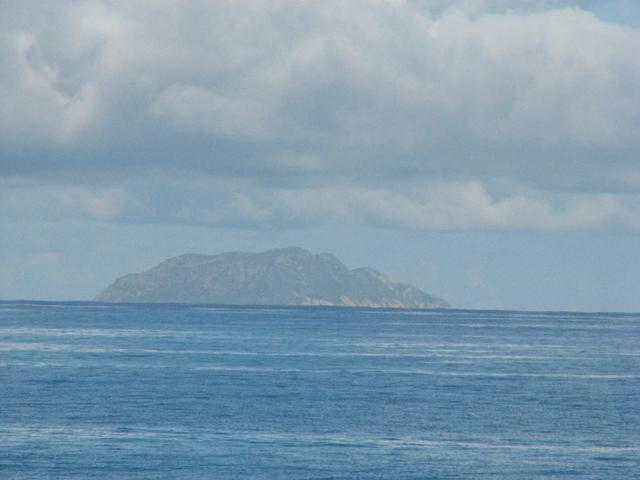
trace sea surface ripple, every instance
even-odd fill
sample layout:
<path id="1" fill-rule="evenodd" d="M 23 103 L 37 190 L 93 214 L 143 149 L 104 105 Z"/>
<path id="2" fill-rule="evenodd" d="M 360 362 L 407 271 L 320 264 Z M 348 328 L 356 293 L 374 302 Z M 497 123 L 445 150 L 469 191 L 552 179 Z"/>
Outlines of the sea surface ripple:
<path id="1" fill-rule="evenodd" d="M 0 478 L 4 480 L 43 479 L 397 479 L 639 479 L 640 465 L 640 314 L 438 310 L 382 310 L 318 307 L 223 307 L 199 305 L 114 305 L 86 302 L 0 302 Z"/>

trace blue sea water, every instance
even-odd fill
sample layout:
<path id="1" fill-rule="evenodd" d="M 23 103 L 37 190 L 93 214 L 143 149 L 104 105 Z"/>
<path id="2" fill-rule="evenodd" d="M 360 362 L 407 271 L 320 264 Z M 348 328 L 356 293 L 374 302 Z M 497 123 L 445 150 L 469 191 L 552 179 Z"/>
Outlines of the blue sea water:
<path id="1" fill-rule="evenodd" d="M 504 311 L 444 311 L 152 305 L 114 305 L 84 303 L 0 302 L 0 479 L 26 479 L 625 479 L 640 478 L 640 314 L 533 313 Z"/>

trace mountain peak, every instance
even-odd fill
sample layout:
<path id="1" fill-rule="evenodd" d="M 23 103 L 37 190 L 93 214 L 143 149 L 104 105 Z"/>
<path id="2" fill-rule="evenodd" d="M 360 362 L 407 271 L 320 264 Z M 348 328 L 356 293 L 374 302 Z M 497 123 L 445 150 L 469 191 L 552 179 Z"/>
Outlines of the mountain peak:
<path id="1" fill-rule="evenodd" d="M 314 254 L 300 247 L 287 247 L 258 253 L 230 252 L 217 255 L 185 254 L 165 260 L 146 272 L 127 275 L 118 279 L 97 296 L 96 300 L 110 302 L 151 302 L 284 305 L 324 305 L 411 308 L 437 308 L 449 306 L 444 300 L 425 293 L 413 286 L 394 283 L 380 272 L 366 267 L 350 270 L 334 255 L 329 253 Z"/>

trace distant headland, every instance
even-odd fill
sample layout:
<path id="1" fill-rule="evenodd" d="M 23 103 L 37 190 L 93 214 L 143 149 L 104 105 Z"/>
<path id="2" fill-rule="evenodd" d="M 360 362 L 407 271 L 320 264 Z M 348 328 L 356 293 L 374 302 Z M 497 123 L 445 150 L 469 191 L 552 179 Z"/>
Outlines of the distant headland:
<path id="1" fill-rule="evenodd" d="M 201 303 L 226 304 L 293 305 L 315 305 L 402 308 L 444 308 L 450 305 L 444 300 L 426 293 L 411 285 L 393 282 L 383 274 L 370 268 L 349 269 L 333 255 L 327 253 L 315 254 L 300 248 L 291 247 L 256 253 L 233 252 L 216 255 L 187 254 L 171 258 L 145 272 L 130 274 L 120 278 L 95 297 L 97 301 L 114 302 Z"/>

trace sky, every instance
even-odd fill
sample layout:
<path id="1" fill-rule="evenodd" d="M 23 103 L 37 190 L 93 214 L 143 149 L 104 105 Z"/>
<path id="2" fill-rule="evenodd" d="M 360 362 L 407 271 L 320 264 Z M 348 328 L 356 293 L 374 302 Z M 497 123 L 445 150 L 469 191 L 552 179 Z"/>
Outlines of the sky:
<path id="1" fill-rule="evenodd" d="M 295 245 L 317 252 L 332 252 L 350 267 L 369 266 L 442 297 L 458 308 L 603 311 L 640 311 L 640 2 L 633 0 L 530 0 L 176 1 L 171 0 L 19 2 L 0 1 L 0 299 L 89 300 L 118 276 L 147 269 L 171 256 L 189 252 L 211 254 L 233 250 L 256 251 Z"/>

